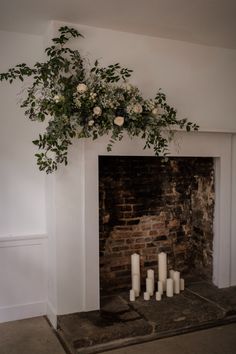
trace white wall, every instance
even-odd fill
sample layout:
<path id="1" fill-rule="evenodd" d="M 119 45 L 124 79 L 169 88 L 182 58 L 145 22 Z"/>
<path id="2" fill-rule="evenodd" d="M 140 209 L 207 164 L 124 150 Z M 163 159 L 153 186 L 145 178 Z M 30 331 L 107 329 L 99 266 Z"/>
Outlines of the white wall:
<path id="1" fill-rule="evenodd" d="M 0 159 L 1 163 L 0 186 L 0 236 L 34 234 L 41 234 L 46 232 L 45 211 L 45 206 L 44 175 L 37 170 L 34 157 L 35 149 L 31 141 L 37 137 L 39 129 L 38 125 L 29 121 L 24 115 L 24 111 L 19 107 L 20 93 L 23 86 L 19 83 L 10 84 L 3 81 L 0 85 L 0 105 L 1 109 L 0 114 Z M 0 32 L 1 57 L 0 58 L 0 72 L 6 71 L 10 67 L 23 62 L 31 65 L 42 56 L 42 37 L 22 34 L 4 32 Z"/>
<path id="2" fill-rule="evenodd" d="M 75 27 L 86 37 L 73 42 L 73 47 L 77 47 L 84 54 L 90 58 L 92 63 L 94 59 L 100 59 L 103 65 L 119 62 L 124 66 L 134 70 L 132 82 L 136 83 L 145 95 L 153 96 L 160 87 L 166 92 L 171 104 L 176 107 L 181 117 L 188 117 L 190 121 L 198 122 L 202 131 L 211 131 L 236 132 L 235 106 L 236 78 L 236 50 L 231 50 L 194 44 L 178 41 L 145 36 L 80 25 L 68 24 Z M 55 34 L 56 29 L 66 23 L 54 22 Z"/>
<path id="3" fill-rule="evenodd" d="M 47 250 L 45 208 L 45 176 L 37 170 L 34 157 L 35 150 L 32 143 L 33 139 L 37 137 L 40 127 L 36 124 L 31 122 L 24 117 L 24 113 L 17 103 L 19 102 L 19 93 L 22 89 L 22 85 L 18 83 L 11 84 L 3 82 L 0 87 L 0 213 L 0 322 L 15 319 L 45 314 L 47 297 Z M 0 32 L 0 44 L 1 48 L 0 61 L 0 72 L 5 72 L 11 66 L 24 62 L 31 65 L 42 56 L 43 38 L 38 36 L 14 33 Z"/>

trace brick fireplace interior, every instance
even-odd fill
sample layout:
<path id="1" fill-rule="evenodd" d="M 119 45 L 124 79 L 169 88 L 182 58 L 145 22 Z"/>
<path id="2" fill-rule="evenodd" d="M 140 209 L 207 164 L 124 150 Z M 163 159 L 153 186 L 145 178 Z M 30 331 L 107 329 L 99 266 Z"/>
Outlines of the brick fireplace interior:
<path id="1" fill-rule="evenodd" d="M 180 271 L 184 277 L 212 280 L 213 262 L 212 258 L 213 248 L 213 226 L 215 193 L 214 188 L 214 159 L 210 157 L 170 157 L 166 160 L 160 157 L 108 156 L 99 156 L 99 237 L 100 259 L 100 289 L 101 295 L 131 288 L 131 266 L 130 257 L 132 253 L 139 253 L 141 258 L 141 283 L 144 288 L 147 269 L 153 268 L 157 273 L 157 254 L 162 251 L 166 252 L 168 256 L 168 267 Z"/>

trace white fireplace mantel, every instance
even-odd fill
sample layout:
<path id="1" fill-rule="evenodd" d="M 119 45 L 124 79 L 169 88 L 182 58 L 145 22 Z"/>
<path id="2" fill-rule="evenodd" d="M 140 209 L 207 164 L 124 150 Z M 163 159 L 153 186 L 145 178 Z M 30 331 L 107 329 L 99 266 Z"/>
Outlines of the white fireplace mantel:
<path id="1" fill-rule="evenodd" d="M 55 315 L 83 311 L 87 311 L 99 309 L 99 220 L 98 195 L 98 155 L 153 156 L 153 150 L 143 150 L 143 140 L 136 138 L 131 140 L 127 137 L 114 145 L 113 151 L 108 153 L 106 149 L 108 138 L 104 137 L 94 141 L 86 140 L 76 142 L 72 147 L 69 158 L 69 167 L 60 169 L 55 175 L 47 177 L 47 206 L 49 238 L 49 254 L 51 255 L 49 265 L 49 303 L 48 314 L 55 325 Z M 196 132 L 190 133 L 178 132 L 175 141 L 170 147 L 170 156 L 197 156 L 201 157 L 208 156 L 215 158 L 215 169 L 216 191 L 214 228 L 213 265 L 213 282 L 219 287 L 227 287 L 231 285 L 236 285 L 236 222 L 233 216 L 236 206 L 236 187 L 234 182 L 236 175 L 236 136 L 231 134 Z"/>

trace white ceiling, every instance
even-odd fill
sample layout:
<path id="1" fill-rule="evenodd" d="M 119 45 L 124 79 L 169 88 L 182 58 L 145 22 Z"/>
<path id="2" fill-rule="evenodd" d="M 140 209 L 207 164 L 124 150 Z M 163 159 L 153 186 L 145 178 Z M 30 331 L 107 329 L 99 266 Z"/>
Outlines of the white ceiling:
<path id="1" fill-rule="evenodd" d="M 58 20 L 117 30 L 186 41 L 190 42 L 222 47 L 236 49 L 236 0 L 0 0 L 0 30 L 14 31 L 38 34 L 43 33 L 46 23 L 50 20 Z"/>

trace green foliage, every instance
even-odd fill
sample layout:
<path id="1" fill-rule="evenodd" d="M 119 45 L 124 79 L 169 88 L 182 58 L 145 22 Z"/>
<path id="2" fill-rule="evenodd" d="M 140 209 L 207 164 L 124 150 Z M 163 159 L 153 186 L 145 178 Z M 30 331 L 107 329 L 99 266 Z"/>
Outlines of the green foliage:
<path id="1" fill-rule="evenodd" d="M 128 83 L 132 70 L 121 67 L 119 63 L 114 64 L 107 67 L 101 67 L 97 59 L 90 70 L 85 69 L 85 61 L 81 56 L 78 50 L 73 50 L 65 46 L 71 38 L 83 37 L 77 30 L 64 26 L 59 29 L 60 36 L 52 39 L 53 45 L 45 49 L 47 60 L 41 63 L 37 61 L 32 69 L 24 63 L 9 69 L 7 73 L 0 74 L 0 81 L 6 80 L 11 83 L 18 78 L 22 82 L 28 77 L 33 78 L 32 85 L 28 87 L 26 97 L 21 104 L 25 111 L 26 116 L 33 121 L 47 121 L 47 127 L 45 132 L 32 142 L 40 149 L 36 156 L 39 169 L 44 170 L 48 173 L 55 171 L 60 163 L 67 165 L 67 157 L 68 149 L 75 137 L 96 139 L 100 136 L 111 133 L 111 138 L 106 150 L 111 151 L 113 143 L 122 139 L 125 130 L 130 137 L 139 136 L 145 140 L 144 148 L 153 148 L 156 155 L 168 153 L 168 142 L 173 136 L 174 130 L 178 127 L 187 131 L 197 130 L 199 126 L 184 119 L 177 119 L 176 110 L 167 103 L 165 94 L 159 90 L 154 99 L 144 99 L 138 88 Z M 165 132 L 169 133 L 167 138 Z"/>

